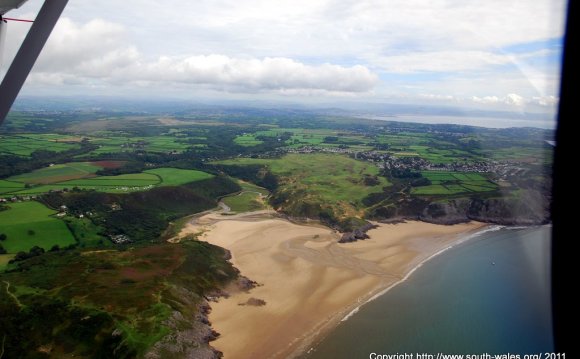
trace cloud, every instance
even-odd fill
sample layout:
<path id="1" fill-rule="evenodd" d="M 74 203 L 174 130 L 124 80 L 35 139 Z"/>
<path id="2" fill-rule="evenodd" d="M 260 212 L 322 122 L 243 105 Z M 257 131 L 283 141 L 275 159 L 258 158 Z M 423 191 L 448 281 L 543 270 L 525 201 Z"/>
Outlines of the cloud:
<path id="1" fill-rule="evenodd" d="M 533 96 L 532 101 L 538 104 L 538 105 L 548 107 L 557 106 L 559 102 L 559 98 L 554 96 L 541 96 L 539 97 L 534 97 Z"/>
<path id="2" fill-rule="evenodd" d="M 150 46 L 146 52 L 165 51 L 184 54 L 193 47 L 198 49 L 197 53 L 222 53 L 232 57 L 244 54 L 258 58 L 275 56 L 295 58 L 301 56 L 317 56 L 322 58 L 374 53 L 387 56 L 404 49 L 423 52 L 440 51 L 447 49 L 476 51 L 559 37 L 563 34 L 563 17 L 566 7 L 566 0 L 487 1 L 473 0 L 456 1 L 450 0 L 279 0 L 275 1 L 259 0 L 172 0 L 170 4 L 152 0 L 102 0 L 97 2 L 71 2 L 67 11 L 76 18 L 88 20 L 92 16 L 106 16 L 116 22 L 129 24 L 134 30 L 140 49 Z"/>
<path id="3" fill-rule="evenodd" d="M 31 77 L 30 83 L 59 85 L 68 84 L 87 84 L 106 83 L 110 85 L 169 86 L 173 84 L 196 86 L 217 90 L 235 92 L 255 92 L 274 91 L 282 94 L 333 95 L 370 92 L 378 82 L 378 77 L 363 65 L 343 66 L 327 63 L 311 65 L 286 57 L 232 57 L 220 54 L 177 56 L 162 56 L 154 60 L 149 60 L 133 46 L 128 44 L 126 38 L 126 30 L 120 25 L 99 19 L 92 20 L 85 24 L 78 24 L 67 18 L 63 18 L 58 24 L 39 60 Z"/>
<path id="4" fill-rule="evenodd" d="M 241 94 L 279 94 L 285 96 L 353 96 L 374 100 L 395 96 L 415 98 L 418 103 L 459 101 L 476 106 L 521 108 L 522 99 L 508 98 L 507 94 L 519 94 L 527 106 L 553 108 L 559 88 L 559 41 L 562 37 L 566 0 L 487 1 L 473 0 L 277 0 L 172 0 L 170 4 L 153 0 L 70 1 L 65 13 L 66 19 L 60 22 L 28 85 L 52 83 L 66 85 L 72 84 L 82 93 L 82 86 L 122 91 L 149 90 L 152 94 L 170 91 L 188 94 L 195 90 L 208 90 Z M 12 15 L 34 14 L 34 6 L 41 6 L 41 0 L 30 0 Z M 420 94 L 435 94 L 431 98 Z"/>
<path id="5" fill-rule="evenodd" d="M 495 54 L 489 52 L 479 51 L 438 51 L 434 52 L 418 52 L 401 55 L 377 57 L 369 59 L 384 71 L 394 73 L 435 72 L 465 71 L 477 69 L 491 65 L 501 65 L 513 62 L 512 58 L 508 56 Z"/>
<path id="6" fill-rule="evenodd" d="M 324 64 L 315 66 L 307 65 L 288 58 L 232 58 L 227 56 L 214 54 L 206 56 L 192 56 L 181 59 L 163 57 L 152 63 L 140 63 L 123 70 L 123 76 L 130 80 L 136 79 L 155 82 L 168 82 L 191 84 L 199 84 L 225 87 L 229 90 L 252 91 L 275 90 L 319 90 L 331 92 L 367 92 L 373 89 L 378 81 L 378 77 L 363 66 L 358 65 L 347 67 L 329 64 Z"/>
<path id="7" fill-rule="evenodd" d="M 439 94 L 423 93 L 416 95 L 405 95 L 398 98 L 407 100 L 412 99 L 419 100 L 423 102 L 452 104 L 462 106 L 474 104 L 481 108 L 493 108 L 507 110 L 511 109 L 520 112 L 532 108 L 536 109 L 541 108 L 555 108 L 559 102 L 559 98 L 554 96 L 543 96 L 525 97 L 518 94 L 512 93 L 502 96 L 493 95 L 483 96 L 476 96 L 466 97 L 446 94 Z"/>
<path id="8" fill-rule="evenodd" d="M 474 96 L 469 99 L 475 103 L 487 105 L 494 105 L 498 104 L 521 108 L 528 105 L 532 105 L 546 107 L 553 107 L 557 105 L 559 101 L 559 98 L 552 96 L 539 96 L 528 98 L 526 98 L 517 94 L 512 93 L 502 97 L 494 96 L 488 96 L 480 97 Z"/>

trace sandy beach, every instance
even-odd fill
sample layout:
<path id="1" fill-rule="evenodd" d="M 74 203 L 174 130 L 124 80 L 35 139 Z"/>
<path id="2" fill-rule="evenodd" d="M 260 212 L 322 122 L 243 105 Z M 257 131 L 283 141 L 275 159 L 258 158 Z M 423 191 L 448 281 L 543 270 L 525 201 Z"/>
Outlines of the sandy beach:
<path id="1" fill-rule="evenodd" d="M 323 226 L 298 225 L 276 217 L 270 210 L 247 215 L 225 216 L 215 213 L 208 214 L 187 225 L 182 234 L 202 232 L 199 239 L 231 250 L 233 264 L 247 277 L 260 284 L 249 292 L 232 292 L 230 297 L 211 304 L 213 309 L 210 318 L 212 325 L 221 335 L 212 345 L 224 353 L 224 358 L 285 358 L 294 356 L 308 349 L 314 341 L 334 326 L 349 313 L 375 295 L 399 282 L 416 267 L 435 254 L 451 246 L 467 233 L 477 230 L 485 225 L 475 222 L 450 226 L 433 225 L 421 222 L 409 222 L 397 224 L 377 224 L 379 227 L 368 232 L 370 239 L 347 244 L 337 244 L 339 234 Z M 262 300 L 266 304 L 258 306 L 246 304 L 250 298 Z"/>

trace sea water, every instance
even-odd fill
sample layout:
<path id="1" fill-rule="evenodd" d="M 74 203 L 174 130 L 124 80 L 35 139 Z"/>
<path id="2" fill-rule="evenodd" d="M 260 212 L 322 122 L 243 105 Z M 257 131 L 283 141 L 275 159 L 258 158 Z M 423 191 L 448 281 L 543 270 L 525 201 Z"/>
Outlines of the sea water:
<path id="1" fill-rule="evenodd" d="M 478 354 L 527 354 L 553 351 L 550 287 L 550 226 L 528 228 L 500 228 L 482 233 L 434 258 L 423 265 L 405 281 L 378 298 L 362 306 L 358 312 L 343 322 L 303 357 L 310 359 L 345 358 L 369 358 L 370 353 L 389 354 L 404 353 L 415 354 L 419 353 Z"/>

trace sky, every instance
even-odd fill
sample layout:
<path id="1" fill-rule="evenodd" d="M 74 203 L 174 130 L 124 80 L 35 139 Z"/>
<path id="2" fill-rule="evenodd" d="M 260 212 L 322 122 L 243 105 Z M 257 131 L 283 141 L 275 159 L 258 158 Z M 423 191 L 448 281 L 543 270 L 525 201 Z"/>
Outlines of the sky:
<path id="1" fill-rule="evenodd" d="M 545 114 L 548 121 L 553 119 L 558 101 L 560 63 L 566 4 L 564 0 L 348 0 L 100 0 L 70 0 L 22 92 L 29 95 L 96 95 L 191 99 L 276 100 L 298 103 L 393 103 L 436 106 L 454 106 L 471 109 Z M 10 62 L 30 25 L 10 21 L 2 69 Z M 19 9 L 10 12 L 7 16 L 29 19 L 34 18 L 43 1 L 30 0 Z"/>

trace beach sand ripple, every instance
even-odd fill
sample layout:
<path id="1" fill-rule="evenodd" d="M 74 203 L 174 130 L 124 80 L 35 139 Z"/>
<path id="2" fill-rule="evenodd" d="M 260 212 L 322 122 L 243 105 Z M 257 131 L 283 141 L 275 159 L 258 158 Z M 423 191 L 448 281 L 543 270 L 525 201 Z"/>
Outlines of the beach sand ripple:
<path id="1" fill-rule="evenodd" d="M 285 358 L 294 356 L 305 350 L 347 315 L 370 298 L 404 279 L 411 271 L 433 255 L 456 243 L 469 232 L 475 231 L 485 225 L 475 222 L 450 226 L 435 225 L 422 222 L 409 222 L 397 224 L 377 224 L 378 228 L 368 231 L 370 239 L 353 243 L 338 244 L 339 234 L 323 226 L 300 225 L 276 217 L 272 212 L 263 211 L 257 214 L 229 216 L 212 213 L 197 219 L 185 228 L 182 234 L 203 232 L 200 239 L 230 250 L 233 264 L 247 277 L 261 284 L 248 292 L 233 292 L 229 298 L 223 298 L 213 304 L 210 319 L 214 328 L 222 335 L 211 345 L 223 352 L 226 359 L 247 358 Z M 258 300 L 265 305 L 239 305 Z"/>

